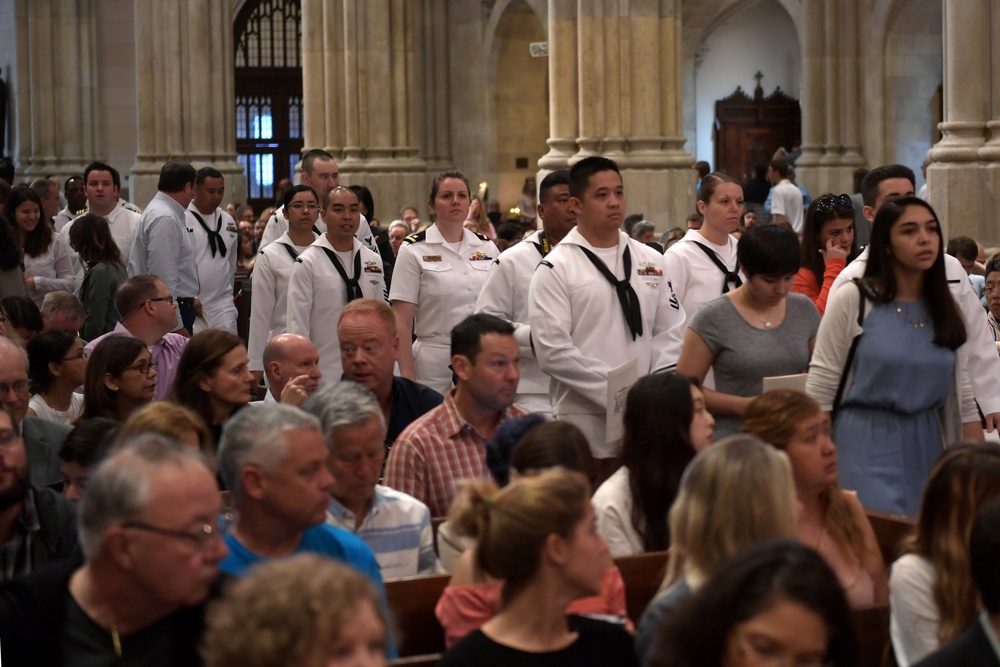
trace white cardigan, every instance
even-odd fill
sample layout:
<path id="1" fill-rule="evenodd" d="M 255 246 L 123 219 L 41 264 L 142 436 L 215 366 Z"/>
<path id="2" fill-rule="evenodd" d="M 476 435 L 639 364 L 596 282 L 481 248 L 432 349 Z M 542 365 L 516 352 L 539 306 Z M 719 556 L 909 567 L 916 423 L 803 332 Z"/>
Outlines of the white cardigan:
<path id="1" fill-rule="evenodd" d="M 841 377 L 853 339 L 864 331 L 857 321 L 860 293 L 852 284 L 837 291 L 829 302 L 819 328 L 807 378 L 806 393 L 819 402 L 822 410 L 831 411 Z M 945 442 L 949 444 L 962 441 L 962 423 L 978 421 L 978 413 L 967 371 L 967 342 L 956 351 L 955 377 L 942 420 L 945 431 Z M 865 307 L 865 318 L 871 310 L 872 301 L 868 298 Z M 849 391 L 851 379 L 850 375 L 845 386 L 844 397 Z"/>

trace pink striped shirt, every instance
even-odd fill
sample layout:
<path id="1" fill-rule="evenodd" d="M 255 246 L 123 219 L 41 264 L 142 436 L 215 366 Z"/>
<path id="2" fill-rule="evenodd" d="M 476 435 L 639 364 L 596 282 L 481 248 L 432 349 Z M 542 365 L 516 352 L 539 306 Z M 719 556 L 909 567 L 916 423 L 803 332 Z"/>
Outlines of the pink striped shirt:
<path id="1" fill-rule="evenodd" d="M 481 436 L 459 413 L 454 400 L 455 388 L 446 394 L 444 402 L 409 425 L 400 435 L 389 454 L 383 484 L 414 497 L 430 507 L 432 517 L 446 516 L 452 502 L 459 492 L 463 481 L 491 477 L 486 461 L 486 447 L 489 441 Z M 504 419 L 521 417 L 528 413 L 512 405 L 504 413 Z"/>

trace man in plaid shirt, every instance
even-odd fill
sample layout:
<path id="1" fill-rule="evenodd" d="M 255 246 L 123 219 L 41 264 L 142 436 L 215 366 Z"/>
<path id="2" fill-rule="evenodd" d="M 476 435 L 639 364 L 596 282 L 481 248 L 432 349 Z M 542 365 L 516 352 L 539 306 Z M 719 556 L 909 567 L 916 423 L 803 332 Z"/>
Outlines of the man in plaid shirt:
<path id="1" fill-rule="evenodd" d="M 486 459 L 486 448 L 500 423 L 509 418 L 522 416 L 527 413 L 513 405 L 519 379 L 520 348 L 510 323 L 491 315 L 478 314 L 467 317 L 451 331 L 451 362 L 456 386 L 446 396 L 443 404 L 427 413 L 404 430 L 390 451 L 384 481 L 385 485 L 414 497 L 428 505 L 434 517 L 445 516 L 463 481 L 490 477 Z"/>

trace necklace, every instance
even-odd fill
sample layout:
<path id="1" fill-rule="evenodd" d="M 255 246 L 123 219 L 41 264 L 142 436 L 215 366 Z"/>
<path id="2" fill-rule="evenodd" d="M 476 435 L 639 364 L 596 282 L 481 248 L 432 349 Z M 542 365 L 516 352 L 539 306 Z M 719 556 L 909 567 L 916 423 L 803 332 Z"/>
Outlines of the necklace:
<path id="1" fill-rule="evenodd" d="M 903 320 L 907 324 L 916 329 L 924 328 L 929 321 L 929 317 L 925 314 L 919 321 L 913 321 L 903 309 L 901 305 L 896 305 L 896 312 Z"/>
<path id="2" fill-rule="evenodd" d="M 773 326 L 770 320 L 773 313 L 778 304 L 772 307 L 767 311 L 766 316 L 762 317 L 758 311 L 751 306 L 745 290 L 741 294 L 744 305 L 761 323 L 765 329 L 769 329 Z"/>

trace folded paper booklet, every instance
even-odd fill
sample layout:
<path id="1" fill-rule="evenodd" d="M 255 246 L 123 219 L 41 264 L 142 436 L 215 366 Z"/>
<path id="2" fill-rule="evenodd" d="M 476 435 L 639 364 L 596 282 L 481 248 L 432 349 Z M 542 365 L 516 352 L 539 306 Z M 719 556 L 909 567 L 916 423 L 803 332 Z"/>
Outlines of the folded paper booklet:
<path id="1" fill-rule="evenodd" d="M 792 375 L 776 376 L 767 377 L 763 378 L 763 393 L 775 389 L 790 389 L 805 392 L 807 373 L 801 373 Z"/>
<path id="2" fill-rule="evenodd" d="M 634 385 L 638 378 L 638 368 L 636 358 L 608 371 L 607 399 L 606 412 L 606 439 L 608 443 L 615 442 L 623 437 L 624 428 L 623 419 L 626 400 L 629 389 Z"/>

